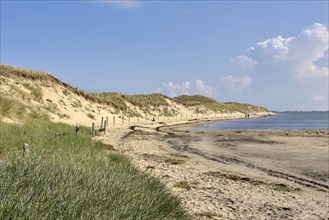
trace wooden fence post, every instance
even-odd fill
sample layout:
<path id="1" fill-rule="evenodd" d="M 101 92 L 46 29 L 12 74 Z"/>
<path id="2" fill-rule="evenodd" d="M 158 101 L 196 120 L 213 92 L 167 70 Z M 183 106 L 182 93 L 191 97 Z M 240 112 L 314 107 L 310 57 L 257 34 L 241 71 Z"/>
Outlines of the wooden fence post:
<path id="1" fill-rule="evenodd" d="M 122 116 L 122 125 L 124 125 L 124 116 Z"/>
<path id="2" fill-rule="evenodd" d="M 78 135 L 79 131 L 79 125 L 76 125 L 75 130 L 75 134 Z"/>
<path id="3" fill-rule="evenodd" d="M 102 117 L 101 120 L 101 127 L 100 127 L 102 130 L 104 123 L 104 117 Z"/>
<path id="4" fill-rule="evenodd" d="M 30 149 L 29 150 L 29 145 L 25 143 L 23 145 L 23 156 L 25 157 L 29 157 Z"/>
<path id="5" fill-rule="evenodd" d="M 115 116 L 113 116 L 113 128 L 115 125 Z"/>
<path id="6" fill-rule="evenodd" d="M 96 136 L 95 135 L 95 123 L 93 121 L 92 126 L 92 137 Z"/>
<path id="7" fill-rule="evenodd" d="M 108 121 L 109 123 L 108 117 L 107 115 L 106 118 L 106 126 L 108 126 Z"/>
<path id="8" fill-rule="evenodd" d="M 105 120 L 104 123 L 104 136 L 106 134 L 107 120 Z"/>

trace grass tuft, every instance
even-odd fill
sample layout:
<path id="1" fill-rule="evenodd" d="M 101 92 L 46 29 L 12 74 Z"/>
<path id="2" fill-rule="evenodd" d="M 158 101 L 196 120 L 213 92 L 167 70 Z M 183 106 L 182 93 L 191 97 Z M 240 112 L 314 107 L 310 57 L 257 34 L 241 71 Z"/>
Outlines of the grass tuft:
<path id="1" fill-rule="evenodd" d="M 185 189 L 190 190 L 191 188 L 190 184 L 186 181 L 184 180 L 185 181 L 180 181 L 173 186 L 176 187 Z"/>
<path id="2" fill-rule="evenodd" d="M 180 165 L 186 163 L 186 161 L 184 160 L 172 158 L 167 158 L 165 161 L 165 162 L 170 164 L 173 165 Z"/>
<path id="3" fill-rule="evenodd" d="M 95 115 L 94 115 L 91 113 L 87 113 L 87 116 L 92 119 L 94 120 L 95 119 Z"/>
<path id="4" fill-rule="evenodd" d="M 22 103 L 18 101 L 8 97 L 0 94 L 0 112 L 2 116 L 10 118 L 22 118 L 26 114 L 27 110 L 26 106 L 22 104 Z"/>
<path id="5" fill-rule="evenodd" d="M 42 89 L 40 87 L 34 86 L 28 83 L 23 83 L 23 86 L 30 91 L 32 96 L 37 100 L 35 101 L 40 101 L 38 102 L 42 101 L 43 95 Z"/>

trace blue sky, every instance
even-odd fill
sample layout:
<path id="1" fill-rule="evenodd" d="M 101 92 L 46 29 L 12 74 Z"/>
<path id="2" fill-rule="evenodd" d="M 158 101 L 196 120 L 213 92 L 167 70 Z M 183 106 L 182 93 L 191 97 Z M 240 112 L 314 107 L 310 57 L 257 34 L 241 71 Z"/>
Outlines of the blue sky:
<path id="1" fill-rule="evenodd" d="M 274 110 L 328 110 L 328 1 L 166 1 L 98 1 L 94 0 L 76 1 L 1 1 L 1 63 L 24 68 L 46 70 L 62 80 L 88 92 L 115 91 L 129 94 L 161 92 L 170 96 L 201 94 L 213 97 L 219 101 L 235 101 L 261 105 Z"/>

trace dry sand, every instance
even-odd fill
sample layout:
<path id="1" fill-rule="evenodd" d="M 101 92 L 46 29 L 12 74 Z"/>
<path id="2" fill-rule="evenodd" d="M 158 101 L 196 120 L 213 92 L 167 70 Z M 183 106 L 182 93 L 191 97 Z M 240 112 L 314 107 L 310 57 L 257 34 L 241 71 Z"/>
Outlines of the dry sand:
<path id="1" fill-rule="evenodd" d="M 207 132 L 179 131 L 174 127 L 164 127 L 156 129 L 159 124 L 151 124 L 136 127 L 110 129 L 107 135 L 98 138 L 104 142 L 111 144 L 118 150 L 128 156 L 139 169 L 161 179 L 171 191 L 181 199 L 183 204 L 195 219 L 329 219 L 328 208 L 329 199 L 328 176 L 328 131 L 225 131 Z M 182 188 L 175 186 L 179 181 L 186 181 L 191 189 Z"/>

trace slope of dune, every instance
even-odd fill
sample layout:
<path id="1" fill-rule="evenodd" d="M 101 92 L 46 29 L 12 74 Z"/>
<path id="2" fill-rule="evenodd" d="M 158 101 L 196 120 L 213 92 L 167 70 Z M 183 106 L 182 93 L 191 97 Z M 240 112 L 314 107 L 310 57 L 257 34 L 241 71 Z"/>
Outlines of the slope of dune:
<path id="1" fill-rule="evenodd" d="M 209 116 L 222 113 L 233 113 L 237 114 L 262 113 L 266 114 L 270 111 L 264 108 L 245 104 L 235 104 L 234 106 L 220 103 L 210 98 L 202 96 L 182 96 L 173 99 L 161 94 L 137 95 L 126 95 L 119 93 L 93 93 L 89 94 L 74 87 L 64 82 L 45 71 L 29 70 L 6 65 L 0 65 L 0 95 L 4 97 L 11 98 L 25 106 L 28 111 L 35 111 L 49 116 L 51 120 L 74 124 L 89 125 L 96 120 L 103 116 L 123 118 L 131 118 L 136 120 L 142 118 L 149 120 L 159 117 L 195 117 L 197 113 Z M 13 117 L 7 117 L 7 120 L 16 119 Z"/>

